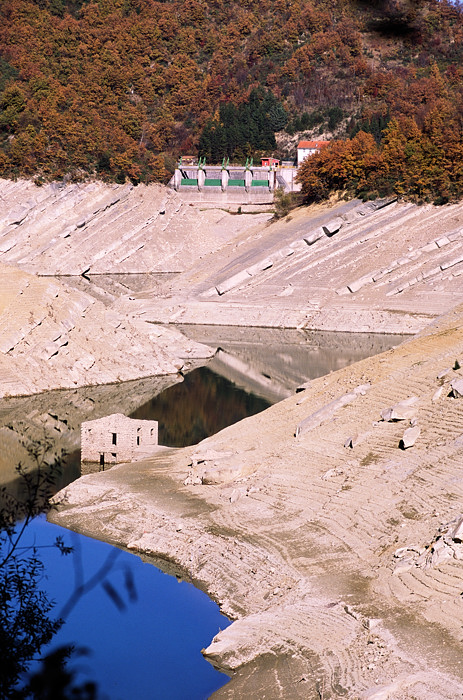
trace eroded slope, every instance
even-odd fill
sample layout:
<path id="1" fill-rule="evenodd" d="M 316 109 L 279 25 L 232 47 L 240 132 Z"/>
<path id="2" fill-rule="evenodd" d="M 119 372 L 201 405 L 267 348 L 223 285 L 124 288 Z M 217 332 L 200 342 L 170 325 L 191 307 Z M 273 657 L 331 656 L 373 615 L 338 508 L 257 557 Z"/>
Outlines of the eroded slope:
<path id="1" fill-rule="evenodd" d="M 129 306 L 125 299 L 121 309 L 155 321 L 284 327 L 301 327 L 313 329 L 372 332 L 414 333 L 463 299 L 463 204 L 442 207 L 413 205 L 393 201 L 353 202 L 319 205 L 295 211 L 286 219 L 237 237 L 232 244 L 215 251 L 173 281 L 167 300 L 147 296 Z"/>
<path id="2" fill-rule="evenodd" d="M 451 382 L 463 378 L 456 359 L 463 357 L 463 307 L 457 308 L 423 334 L 390 351 L 313 381 L 308 389 L 192 447 L 81 479 L 68 489 L 56 522 L 173 564 L 209 591 L 236 622 L 213 641 L 206 653 L 214 662 L 237 673 L 215 697 L 329 698 L 430 699 L 457 697 L 463 692 L 461 649 L 463 570 L 461 546 L 457 530 L 462 515 L 463 399 L 450 396 Z M 398 445 L 411 420 L 391 422 L 381 420 L 382 410 L 410 397 L 416 397 L 413 421 L 421 430 L 414 447 L 403 451 Z M 302 423 L 306 428 L 295 438 L 296 427 Z M 354 448 L 344 446 L 353 437 Z"/>
<path id="3" fill-rule="evenodd" d="M 175 374 L 190 359 L 210 356 L 209 349 L 188 340 L 178 332 L 141 322 L 136 325 L 127 321 L 119 314 L 107 308 L 88 294 L 66 287 L 54 279 L 43 278 L 0 264 L 0 397 L 32 394 L 50 389 L 112 383 L 150 376 Z"/>

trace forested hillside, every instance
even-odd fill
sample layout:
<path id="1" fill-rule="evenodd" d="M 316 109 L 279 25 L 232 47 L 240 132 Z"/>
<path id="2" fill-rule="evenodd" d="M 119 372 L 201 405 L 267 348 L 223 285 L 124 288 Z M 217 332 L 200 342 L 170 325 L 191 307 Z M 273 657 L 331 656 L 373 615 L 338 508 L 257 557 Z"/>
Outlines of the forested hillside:
<path id="1" fill-rule="evenodd" d="M 386 128 L 389 159 L 399 158 L 410 139 L 428 138 L 429 148 L 447 149 L 442 165 L 451 186 L 441 197 L 461 196 L 462 190 L 455 186 L 457 161 L 461 163 L 463 123 L 463 26 L 461 5 L 444 0 L 245 0 L 226 2 L 211 0 L 2 0 L 0 7 L 0 177 L 30 176 L 39 183 L 44 179 L 81 179 L 89 174 L 108 180 L 142 182 L 165 180 L 179 155 L 201 152 L 211 162 L 226 156 L 236 160 L 276 149 L 273 133 L 285 129 L 289 135 L 330 133 L 337 138 L 356 138 L 355 145 L 375 157 L 381 152 Z M 359 158 L 344 178 L 322 177 L 313 167 L 303 182 L 308 196 L 318 198 L 334 187 L 384 191 L 384 182 L 362 183 L 363 172 L 374 165 Z M 369 138 L 355 135 L 362 131 L 371 134 Z"/>

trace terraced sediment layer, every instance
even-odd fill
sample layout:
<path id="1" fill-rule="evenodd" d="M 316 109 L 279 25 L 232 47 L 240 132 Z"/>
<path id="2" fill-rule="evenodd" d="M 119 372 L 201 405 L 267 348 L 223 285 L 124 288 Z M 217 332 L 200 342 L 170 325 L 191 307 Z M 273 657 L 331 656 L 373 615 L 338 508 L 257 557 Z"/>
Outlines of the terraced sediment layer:
<path id="1" fill-rule="evenodd" d="M 205 653 L 212 661 L 232 674 L 232 680 L 214 697 L 409 699 L 429 700 L 460 697 L 463 692 L 462 654 L 463 602 L 462 500 L 463 400 L 449 395 L 463 372 L 463 310 L 460 306 L 399 347 L 312 381 L 309 387 L 263 412 L 226 429 L 198 445 L 79 479 L 61 495 L 63 502 L 53 519 L 58 523 L 131 549 L 187 576 L 207 590 L 236 622 L 215 637 Z M 413 419 L 390 422 L 381 419 L 381 411 L 415 396 Z M 410 422 L 421 430 L 413 448 L 400 449 L 399 443 Z"/>
<path id="2" fill-rule="evenodd" d="M 258 213 L 253 216 L 235 216 L 219 207 L 213 208 L 206 204 L 196 207 L 186 202 L 172 190 L 160 185 L 134 187 L 130 184 L 111 186 L 96 182 L 66 185 L 56 183 L 39 187 L 28 181 L 13 182 L 0 179 L 0 262 L 42 275 L 70 275 L 116 273 L 177 272 L 187 269 L 202 255 L 212 252 L 235 236 L 257 223 L 263 223 L 271 217 L 271 213 Z"/>
<path id="3" fill-rule="evenodd" d="M 120 299 L 120 310 L 153 321 L 304 328 L 343 331 L 413 333 L 463 299 L 463 204 L 442 207 L 422 206 L 386 200 L 363 204 L 358 201 L 311 207 L 294 211 L 288 218 L 246 233 L 197 262 L 193 268 L 177 276 L 169 285 L 168 299 L 144 295 L 129 304 L 126 297 Z"/>
<path id="4" fill-rule="evenodd" d="M 463 299 L 463 204 L 424 207 L 392 200 L 336 202 L 294 210 L 286 219 L 270 223 L 271 213 L 243 208 L 243 214 L 226 212 L 219 203 L 196 204 L 183 200 L 181 195 L 160 185 L 140 186 L 91 183 L 37 187 L 23 180 L 16 183 L 0 180 L 0 262 L 40 275 L 91 276 L 89 290 L 107 305 L 115 305 L 126 318 L 164 323 L 240 325 L 344 331 L 414 333 Z M 137 289 L 136 273 L 158 275 L 148 279 L 148 289 Z M 125 274 L 122 285 L 104 276 Z"/>
<path id="5" fill-rule="evenodd" d="M 208 357 L 213 353 L 206 347 L 188 340 L 179 332 L 145 323 L 128 321 L 120 314 L 108 308 L 88 294 L 65 286 L 55 279 L 38 277 L 0 263 L 0 397 L 34 394 L 45 390 L 112 383 L 156 375 L 174 375 L 183 367 L 199 358 Z"/>

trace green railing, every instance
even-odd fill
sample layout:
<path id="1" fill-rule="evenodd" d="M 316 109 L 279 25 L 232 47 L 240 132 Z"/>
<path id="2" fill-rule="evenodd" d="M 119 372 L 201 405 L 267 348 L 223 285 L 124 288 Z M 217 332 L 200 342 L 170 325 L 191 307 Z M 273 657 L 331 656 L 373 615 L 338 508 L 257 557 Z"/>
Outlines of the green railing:
<path id="1" fill-rule="evenodd" d="M 232 186 L 245 187 L 245 180 L 243 179 L 229 179 L 228 182 L 228 186 Z"/>
<path id="2" fill-rule="evenodd" d="M 198 180 L 195 178 L 182 178 L 181 181 L 181 185 L 187 185 L 198 186 Z"/>
<path id="3" fill-rule="evenodd" d="M 254 180 L 253 179 L 251 185 L 254 186 L 268 187 L 269 185 L 269 181 L 266 179 L 263 180 L 257 179 Z"/>
<path id="4" fill-rule="evenodd" d="M 221 187 L 222 182 L 220 178 L 205 178 L 204 185 L 206 186 L 210 186 Z"/>

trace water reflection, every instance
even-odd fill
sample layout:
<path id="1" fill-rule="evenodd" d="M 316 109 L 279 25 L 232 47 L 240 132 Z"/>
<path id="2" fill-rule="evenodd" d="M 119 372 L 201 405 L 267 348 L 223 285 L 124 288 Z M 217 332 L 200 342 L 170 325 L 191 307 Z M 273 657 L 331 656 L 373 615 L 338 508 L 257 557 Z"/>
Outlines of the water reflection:
<path id="1" fill-rule="evenodd" d="M 51 679 L 43 672 L 42 679 L 49 683 L 53 692 L 43 697 L 119 700 L 158 697 L 164 700 L 199 700 L 208 696 L 227 681 L 227 677 L 219 673 L 202 657 L 201 649 L 207 646 L 216 633 L 230 624 L 211 600 L 191 584 L 180 582 L 137 557 L 107 544 L 69 531 L 47 522 L 43 517 L 33 521 L 23 537 L 22 544 L 34 546 L 48 574 L 46 583 L 42 580 L 36 590 L 44 588 L 47 601 L 54 600 L 53 611 L 47 610 L 51 625 L 57 617 L 65 618 L 65 624 L 54 632 L 53 640 L 45 639 L 34 651 L 44 655 L 55 649 L 64 649 L 75 646 L 86 651 L 85 657 L 71 657 L 68 670 L 75 673 L 75 685 L 82 687 L 92 684 L 95 695 L 60 694 L 59 676 Z M 53 544 L 57 536 L 62 536 L 66 544 L 73 547 L 73 553 L 64 558 Z M 38 664 L 32 664 L 31 673 L 40 670 Z M 41 619 L 38 630 L 46 630 Z"/>
<path id="2" fill-rule="evenodd" d="M 300 330 L 207 326 L 179 326 L 180 330 L 191 339 L 208 345 L 217 349 L 215 356 L 207 365 L 210 369 L 246 390 L 274 403 L 291 395 L 299 384 L 342 368 L 365 358 L 378 354 L 398 345 L 408 336 L 385 334 L 320 332 Z"/>
<path id="3" fill-rule="evenodd" d="M 63 472 L 56 484 L 57 491 L 80 476 L 80 426 L 83 421 L 102 417 L 117 411 L 128 415 L 136 409 L 167 388 L 183 380 L 182 375 L 170 375 L 166 377 L 154 377 L 118 384 L 48 392 L 37 395 L 0 399 L 0 486 L 5 485 L 16 494 L 20 484 L 16 471 L 16 465 L 21 462 L 26 467 L 33 468 L 33 461 L 30 457 L 30 447 L 35 443 L 46 447 L 46 460 L 51 464 L 65 456 Z"/>
<path id="4" fill-rule="evenodd" d="M 232 382 L 203 366 L 186 375 L 183 382 L 169 388 L 133 412 L 130 417 L 145 420 L 158 420 L 159 444 L 171 447 L 179 447 L 195 444 L 207 437 L 216 433 L 225 427 L 265 409 L 271 404 L 267 401 L 238 387 Z"/>
<path id="5" fill-rule="evenodd" d="M 180 374 L 157 378 L 150 378 L 113 385 L 47 392 L 39 395 L 0 399 L 0 486 L 8 484 L 11 489 L 18 489 L 18 482 L 15 467 L 19 462 L 28 466 L 31 443 L 49 444 L 47 459 L 52 463 L 66 454 L 66 463 L 58 489 L 80 476 L 80 426 L 82 422 L 118 412 L 131 417 L 159 420 L 160 424 L 160 445 L 179 446 L 193 444 L 234 422 L 253 414 L 290 395 L 299 384 L 385 350 L 401 342 L 403 336 L 389 335 L 334 333 L 208 326 L 186 326 L 179 329 L 186 335 L 215 349 L 215 356 L 205 367 L 194 370 L 183 378 Z"/>

